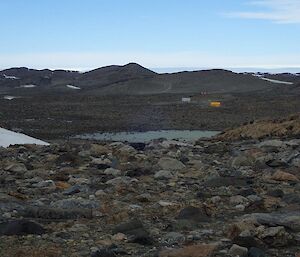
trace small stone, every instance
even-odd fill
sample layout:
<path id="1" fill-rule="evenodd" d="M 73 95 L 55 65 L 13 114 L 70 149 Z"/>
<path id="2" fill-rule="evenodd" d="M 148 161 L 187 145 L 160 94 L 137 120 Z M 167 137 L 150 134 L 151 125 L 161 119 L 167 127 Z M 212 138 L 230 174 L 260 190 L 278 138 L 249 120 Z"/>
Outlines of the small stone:
<path id="1" fill-rule="evenodd" d="M 121 233 L 118 233 L 112 236 L 113 241 L 114 240 L 119 241 L 124 241 L 128 238 L 127 237 L 125 234 Z"/>
<path id="2" fill-rule="evenodd" d="M 120 170 L 112 168 L 107 168 L 104 172 L 104 174 L 109 175 L 111 175 L 115 177 L 121 176 L 122 172 Z"/>
<path id="3" fill-rule="evenodd" d="M 159 205 L 163 207 L 173 206 L 176 204 L 171 202 L 160 200 L 158 203 Z"/>
<path id="4" fill-rule="evenodd" d="M 268 190 L 267 195 L 274 197 L 276 197 L 280 198 L 284 196 L 284 192 L 280 189 L 275 189 L 273 190 L 269 191 Z"/>
<path id="5" fill-rule="evenodd" d="M 90 182 L 90 180 L 86 178 L 80 177 L 78 178 L 74 177 L 70 177 L 70 180 L 69 178 L 68 183 L 73 184 L 89 184 Z"/>
<path id="6" fill-rule="evenodd" d="M 69 230 L 69 231 L 76 232 L 85 232 L 89 230 L 89 228 L 84 224 L 74 224 Z"/>
<path id="7" fill-rule="evenodd" d="M 132 220 L 125 223 L 122 223 L 116 226 L 113 231 L 114 234 L 121 233 L 123 233 L 128 236 L 128 238 L 131 242 L 140 244 L 144 245 L 148 245 L 152 243 L 152 241 L 148 232 L 144 227 L 142 223 L 138 220 Z"/>
<path id="8" fill-rule="evenodd" d="M 258 202 L 262 200 L 262 198 L 256 195 L 248 195 L 246 198 L 251 202 Z"/>
<path id="9" fill-rule="evenodd" d="M 260 247 L 262 245 L 260 241 L 256 238 L 254 236 L 250 235 L 251 236 L 238 236 L 233 239 L 233 243 L 238 245 L 241 246 L 245 247 L 249 249 L 251 247 Z"/>
<path id="10" fill-rule="evenodd" d="M 221 197 L 219 196 L 215 196 L 210 199 L 213 204 L 219 203 L 221 201 Z"/>
<path id="11" fill-rule="evenodd" d="M 4 213 L 2 215 L 3 218 L 10 219 L 12 216 L 12 214 L 8 212 Z"/>
<path id="12" fill-rule="evenodd" d="M 112 250 L 108 249 L 101 249 L 99 250 L 95 251 L 97 252 L 92 252 L 91 257 L 115 257 L 117 256 Z"/>
<path id="13" fill-rule="evenodd" d="M 102 155 L 107 154 L 109 153 L 109 149 L 105 146 L 98 144 L 92 144 L 90 150 L 90 152 L 93 156 L 98 157 Z"/>
<path id="14" fill-rule="evenodd" d="M 266 257 L 266 256 L 263 250 L 260 249 L 255 247 L 251 247 L 249 250 L 248 255 L 248 257 Z"/>
<path id="15" fill-rule="evenodd" d="M 156 172 L 154 176 L 155 179 L 170 179 L 174 177 L 173 172 L 165 170 L 161 170 L 157 172 Z"/>
<path id="16" fill-rule="evenodd" d="M 79 185 L 75 185 L 67 189 L 62 193 L 65 195 L 73 195 L 79 193 L 81 188 Z"/>
<path id="17" fill-rule="evenodd" d="M 240 204 L 238 205 L 236 205 L 235 208 L 238 212 L 239 211 L 243 212 L 244 211 L 246 207 L 244 205 Z"/>
<path id="18" fill-rule="evenodd" d="M 209 220 L 209 217 L 205 211 L 201 208 L 194 207 L 192 206 L 188 206 L 180 211 L 177 218 L 181 220 L 182 219 L 184 219 L 199 222 L 205 222 Z"/>
<path id="19" fill-rule="evenodd" d="M 98 190 L 95 192 L 95 196 L 98 197 L 103 197 L 108 195 L 103 191 L 105 190 L 100 190 L 102 189 Z"/>
<path id="20" fill-rule="evenodd" d="M 231 166 L 234 168 L 239 168 L 245 166 L 250 166 L 254 165 L 255 159 L 251 156 L 237 156 L 239 157 L 235 157 L 232 161 Z"/>
<path id="21" fill-rule="evenodd" d="M 181 248 L 177 249 L 163 250 L 157 255 L 160 257 L 210 257 L 215 250 L 217 246 L 217 245 L 202 244 L 200 245 L 196 245 L 188 246 Z"/>
<path id="22" fill-rule="evenodd" d="M 167 157 L 164 157 L 160 159 L 158 163 L 158 166 L 164 170 L 168 170 L 177 171 L 181 170 L 185 168 L 185 165 L 181 162 L 175 159 Z"/>
<path id="23" fill-rule="evenodd" d="M 65 182 L 61 181 L 57 181 L 56 183 L 55 181 L 56 187 L 56 188 L 61 190 L 65 190 L 71 187 L 71 185 Z"/>
<path id="24" fill-rule="evenodd" d="M 126 176 L 122 177 L 117 177 L 113 179 L 107 181 L 105 184 L 115 186 L 122 184 L 126 185 L 130 185 L 132 182 L 136 181 L 136 180 Z"/>
<path id="25" fill-rule="evenodd" d="M 271 178 L 271 179 L 279 181 L 297 182 L 300 180 L 294 175 L 286 172 L 285 172 L 278 170 L 280 171 L 275 172 Z"/>
<path id="26" fill-rule="evenodd" d="M 180 244 L 184 242 L 185 240 L 185 236 L 183 234 L 176 232 L 170 232 L 166 234 L 163 238 L 163 242 L 167 243 L 169 245 Z"/>
<path id="27" fill-rule="evenodd" d="M 17 173 L 18 174 L 22 174 L 26 172 L 27 170 L 26 166 L 22 163 L 13 163 L 15 164 L 11 164 L 6 167 L 5 168 L 4 170 Z"/>
<path id="28" fill-rule="evenodd" d="M 286 145 L 286 143 L 280 140 L 276 140 L 276 139 L 274 140 L 266 140 L 258 144 L 258 147 L 262 148 L 263 147 L 273 147 L 278 148 L 285 147 Z"/>
<path id="29" fill-rule="evenodd" d="M 228 253 L 230 256 L 235 257 L 247 257 L 248 251 L 249 250 L 245 247 L 242 247 L 238 245 L 234 244 L 230 249 Z"/>
<path id="30" fill-rule="evenodd" d="M 288 234 L 283 226 L 280 226 L 276 227 L 270 227 L 266 229 L 263 229 L 261 233 L 257 236 L 265 242 L 265 244 L 275 247 L 281 247 L 288 246 L 291 240 L 291 236 Z"/>
<path id="31" fill-rule="evenodd" d="M 230 204 L 235 205 L 243 204 L 247 204 L 249 202 L 248 199 L 240 195 L 238 195 L 230 197 L 230 201 L 229 199 Z"/>
<path id="32" fill-rule="evenodd" d="M 42 181 L 32 185 L 33 187 L 40 188 L 51 188 L 56 189 L 56 185 L 53 180 L 44 180 L 46 181 Z"/>

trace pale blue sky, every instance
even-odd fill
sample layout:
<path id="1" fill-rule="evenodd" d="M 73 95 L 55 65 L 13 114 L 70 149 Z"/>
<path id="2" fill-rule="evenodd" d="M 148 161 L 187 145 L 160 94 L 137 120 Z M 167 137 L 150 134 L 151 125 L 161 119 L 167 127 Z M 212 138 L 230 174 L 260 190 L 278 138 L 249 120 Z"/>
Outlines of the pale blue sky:
<path id="1" fill-rule="evenodd" d="M 89 69 L 112 64 L 124 64 L 130 62 L 137 62 L 147 67 L 153 68 L 170 67 L 195 67 L 208 68 L 253 67 L 275 68 L 280 67 L 300 67 L 300 0 L 294 0 L 184 0 L 0 0 L 0 26 L 1 30 L 0 51 L 0 69 L 15 66 L 25 66 L 33 68 L 47 68 Z"/>

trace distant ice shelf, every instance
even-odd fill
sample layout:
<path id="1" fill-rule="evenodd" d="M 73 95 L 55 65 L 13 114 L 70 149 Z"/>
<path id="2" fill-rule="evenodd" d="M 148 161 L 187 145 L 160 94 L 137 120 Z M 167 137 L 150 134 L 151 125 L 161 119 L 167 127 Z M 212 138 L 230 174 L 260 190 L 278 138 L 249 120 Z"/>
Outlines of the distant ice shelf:
<path id="1" fill-rule="evenodd" d="M 82 88 L 78 87 L 77 87 L 73 85 L 67 85 L 65 86 L 71 89 L 79 90 Z"/>
<path id="2" fill-rule="evenodd" d="M 26 135 L 21 133 L 17 133 L 3 128 L 0 128 L 0 146 L 3 147 L 8 147 L 11 145 L 22 145 L 26 144 L 45 145 L 49 145 L 49 143 L 43 141 Z"/>

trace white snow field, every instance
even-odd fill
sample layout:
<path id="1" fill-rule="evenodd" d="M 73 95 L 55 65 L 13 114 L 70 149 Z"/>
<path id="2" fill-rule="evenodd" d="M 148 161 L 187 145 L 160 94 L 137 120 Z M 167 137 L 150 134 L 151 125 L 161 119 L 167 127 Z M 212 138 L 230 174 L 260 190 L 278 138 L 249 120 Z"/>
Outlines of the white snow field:
<path id="1" fill-rule="evenodd" d="M 8 147 L 11 145 L 15 145 L 19 144 L 21 145 L 26 144 L 45 145 L 49 145 L 49 143 L 33 138 L 24 134 L 18 133 L 1 128 L 0 129 L 0 146 L 3 147 Z"/>

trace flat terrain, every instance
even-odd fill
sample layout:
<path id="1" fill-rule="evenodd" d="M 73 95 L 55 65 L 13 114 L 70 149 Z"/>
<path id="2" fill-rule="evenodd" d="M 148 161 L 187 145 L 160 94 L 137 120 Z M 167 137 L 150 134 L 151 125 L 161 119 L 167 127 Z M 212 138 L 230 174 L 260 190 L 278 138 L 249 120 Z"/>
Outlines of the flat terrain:
<path id="1" fill-rule="evenodd" d="M 203 96 L 197 94 L 193 99 L 192 103 L 187 104 L 180 102 L 183 94 L 168 94 L 137 96 L 116 95 L 112 96 L 84 96 L 79 93 L 38 95 L 26 95 L 21 98 L 10 100 L 0 99 L 1 127 L 17 130 L 42 139 L 59 139 L 84 133 L 118 131 L 142 131 L 168 129 L 209 130 L 221 130 L 258 119 L 265 118 L 281 118 L 300 111 L 299 94 L 288 94 L 284 92 L 253 92 L 255 93 L 215 94 Z M 222 102 L 222 107 L 214 108 L 209 106 L 209 101 L 218 100 Z"/>

